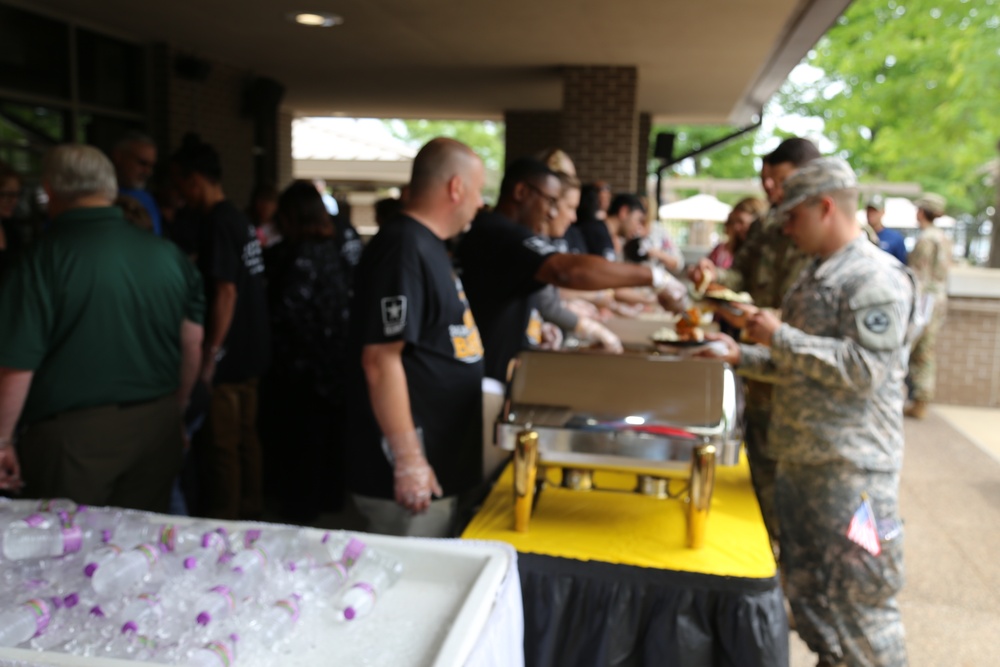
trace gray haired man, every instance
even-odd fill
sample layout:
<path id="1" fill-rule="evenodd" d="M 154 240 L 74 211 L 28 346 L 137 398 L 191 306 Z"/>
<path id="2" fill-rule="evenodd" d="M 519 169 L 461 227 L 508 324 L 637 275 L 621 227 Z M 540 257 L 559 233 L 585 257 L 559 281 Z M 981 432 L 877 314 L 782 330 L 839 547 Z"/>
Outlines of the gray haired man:
<path id="1" fill-rule="evenodd" d="M 903 584 L 902 542 L 897 503 L 903 446 L 902 413 L 906 368 L 915 308 L 915 283 L 910 271 L 869 242 L 855 222 L 858 196 L 856 176 L 846 162 L 838 158 L 820 158 L 800 168 L 784 182 L 785 198 L 777 211 L 784 216 L 784 231 L 811 260 L 783 300 L 780 321 L 769 310 L 752 314 L 745 331 L 757 345 L 740 345 L 720 335 L 727 348 L 725 358 L 747 376 L 776 383 L 769 437 L 777 462 L 775 498 L 780 528 L 781 566 L 798 633 L 819 656 L 821 666 L 850 665 L 905 666 L 904 632 L 895 596 Z M 874 515 L 870 521 L 854 520 L 867 512 Z"/>
<path id="2" fill-rule="evenodd" d="M 67 497 L 79 503 L 167 511 L 172 482 L 180 466 L 183 445 L 180 416 L 199 368 L 204 300 L 200 274 L 175 245 L 137 229 L 125 220 L 120 209 L 112 206 L 117 190 L 114 167 L 98 149 L 82 145 L 63 145 L 50 150 L 45 159 L 41 181 L 49 198 L 50 230 L 10 269 L 0 291 L 0 489 L 19 490 L 33 497 Z M 16 444 L 15 425 L 20 421 L 23 430 Z"/>

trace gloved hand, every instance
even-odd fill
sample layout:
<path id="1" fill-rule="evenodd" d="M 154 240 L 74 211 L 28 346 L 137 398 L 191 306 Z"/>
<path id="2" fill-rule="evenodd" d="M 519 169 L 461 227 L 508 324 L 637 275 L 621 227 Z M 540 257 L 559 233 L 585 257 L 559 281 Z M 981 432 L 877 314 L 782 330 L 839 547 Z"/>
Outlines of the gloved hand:
<path id="1" fill-rule="evenodd" d="M 587 318 L 596 319 L 600 317 L 600 312 L 597 306 L 581 299 L 570 299 L 564 303 L 566 308 L 581 318 Z"/>
<path id="2" fill-rule="evenodd" d="M 623 346 L 619 338 L 605 326 L 594 320 L 586 318 L 580 318 L 575 331 L 578 337 L 598 342 L 602 347 L 612 353 L 623 353 Z"/>
<path id="3" fill-rule="evenodd" d="M 421 440 L 416 430 L 384 437 L 384 440 L 391 454 L 394 474 L 394 490 L 396 502 L 415 514 L 426 511 L 430 504 L 431 497 L 441 497 L 443 492 L 434 472 L 425 457 Z"/>
<path id="4" fill-rule="evenodd" d="M 558 350 L 562 346 L 563 340 L 563 334 L 561 329 L 556 325 L 550 322 L 543 322 L 541 328 L 541 334 L 542 340 L 538 347 L 539 349 L 548 350 Z"/>

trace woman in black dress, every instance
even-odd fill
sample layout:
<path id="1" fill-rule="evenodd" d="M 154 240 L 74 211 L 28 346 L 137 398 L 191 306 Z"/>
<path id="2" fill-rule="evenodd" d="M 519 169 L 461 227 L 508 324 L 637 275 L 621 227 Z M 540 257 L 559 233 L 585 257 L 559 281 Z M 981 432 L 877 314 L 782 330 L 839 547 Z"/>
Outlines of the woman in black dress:
<path id="1" fill-rule="evenodd" d="M 286 519 L 299 523 L 313 522 L 320 512 L 339 509 L 344 497 L 342 424 L 343 420 L 343 378 L 350 294 L 350 271 L 341 253 L 334 226 L 315 187 L 306 181 L 295 181 L 279 197 L 277 217 L 283 240 L 265 252 L 273 344 L 273 362 L 268 391 L 262 407 L 269 416 L 269 457 L 275 468 L 280 511 Z"/>

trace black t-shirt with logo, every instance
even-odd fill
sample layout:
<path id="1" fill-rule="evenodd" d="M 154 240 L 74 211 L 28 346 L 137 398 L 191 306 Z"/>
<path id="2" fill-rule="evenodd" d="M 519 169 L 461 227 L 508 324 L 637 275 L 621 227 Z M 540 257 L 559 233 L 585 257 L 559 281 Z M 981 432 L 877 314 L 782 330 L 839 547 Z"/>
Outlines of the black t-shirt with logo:
<path id="1" fill-rule="evenodd" d="M 486 376 L 505 382 L 508 363 L 519 351 L 540 341 L 540 320 L 535 309 L 534 296 L 544 285 L 533 278 L 545 259 L 558 251 L 549 240 L 497 213 L 480 213 L 460 242 L 456 254 L 474 317 L 480 329 L 485 349 Z"/>
<path id="2" fill-rule="evenodd" d="M 565 252 L 576 254 L 588 254 L 588 249 L 587 244 L 585 239 L 577 224 L 571 224 L 567 229 L 565 234 L 562 240 L 566 246 Z"/>
<path id="3" fill-rule="evenodd" d="M 219 203 L 206 214 L 202 222 L 197 261 L 204 280 L 208 306 L 206 321 L 210 322 L 215 300 L 215 289 L 218 282 L 229 282 L 236 285 L 237 296 L 233 318 L 222 348 L 214 379 L 215 384 L 235 383 L 262 376 L 270 362 L 271 347 L 262 253 L 254 228 L 247 217 L 227 200 Z"/>
<path id="4" fill-rule="evenodd" d="M 583 237 L 588 253 L 600 256 L 610 261 L 617 261 L 613 240 L 605 222 L 596 218 L 585 218 L 577 221 L 574 226 Z"/>
<path id="5" fill-rule="evenodd" d="M 483 345 L 460 280 L 455 275 L 443 241 L 415 219 L 402 215 L 391 224 L 384 225 L 364 249 L 356 273 L 350 328 L 350 348 L 353 367 L 350 378 L 348 426 L 351 437 L 348 453 L 350 488 L 360 495 L 393 498 L 393 473 L 382 448 L 382 435 L 370 406 L 367 384 L 360 361 L 364 345 L 405 341 L 402 357 L 414 424 L 421 431 L 426 455 L 446 496 L 456 495 L 474 487 L 481 481 Z"/>

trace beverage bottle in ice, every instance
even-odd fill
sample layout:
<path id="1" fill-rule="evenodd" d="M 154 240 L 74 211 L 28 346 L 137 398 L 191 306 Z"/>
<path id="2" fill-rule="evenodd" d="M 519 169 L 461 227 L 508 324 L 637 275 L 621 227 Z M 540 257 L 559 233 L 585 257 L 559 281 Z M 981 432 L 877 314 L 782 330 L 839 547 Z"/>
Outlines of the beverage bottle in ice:
<path id="1" fill-rule="evenodd" d="M 94 591 L 103 597 L 114 599 L 122 596 L 146 577 L 155 566 L 159 558 L 159 549 L 153 544 L 142 544 L 135 548 L 124 552 L 95 571 L 91 580 Z"/>
<path id="2" fill-rule="evenodd" d="M 196 600 L 193 606 L 195 616 L 194 621 L 201 626 L 206 626 L 215 621 L 219 621 L 230 616 L 236 609 L 236 600 L 230 588 L 224 585 L 218 585 L 209 589 Z"/>
<path id="3" fill-rule="evenodd" d="M 142 544 L 158 544 L 163 551 L 173 551 L 176 546 L 176 527 L 172 524 L 160 524 L 150 523 L 145 517 L 133 515 L 124 515 L 111 535 L 109 541 L 114 543 L 127 550 Z"/>
<path id="4" fill-rule="evenodd" d="M 131 599 L 117 616 L 117 620 L 121 623 L 120 630 L 122 634 L 151 634 L 162 615 L 162 609 L 158 595 L 147 593 L 142 593 Z"/>
<path id="5" fill-rule="evenodd" d="M 236 657 L 236 650 L 239 639 L 238 635 L 232 634 L 225 638 L 210 642 L 191 653 L 185 664 L 189 667 L 229 667 L 234 664 Z"/>
<path id="6" fill-rule="evenodd" d="M 51 499 L 43 499 L 37 502 L 36 510 L 40 512 L 50 512 L 52 513 L 67 512 L 71 513 L 77 511 L 77 504 L 72 500 L 64 498 L 53 498 Z"/>
<path id="7" fill-rule="evenodd" d="M 249 625 L 255 632 L 255 638 L 263 647 L 271 647 L 274 643 L 283 639 L 289 635 L 297 623 L 300 617 L 300 608 L 301 596 L 294 594 L 286 598 L 278 601 L 265 609 L 250 621 Z"/>
<path id="8" fill-rule="evenodd" d="M 94 533 L 85 532 L 77 526 L 66 526 L 55 524 L 44 527 L 35 527 L 22 523 L 14 523 L 5 531 L 3 542 L 3 555 L 9 560 L 52 557 L 75 553 L 99 543 L 101 537 Z"/>
<path id="9" fill-rule="evenodd" d="M 334 607 L 342 616 L 343 620 L 352 620 L 363 616 L 370 612 L 374 606 L 377 597 L 394 585 L 401 575 L 402 569 L 401 563 L 383 554 L 378 554 L 369 551 L 364 559 L 356 566 L 356 570 L 352 575 L 352 584 L 337 597 Z"/>
<path id="10" fill-rule="evenodd" d="M 59 603 L 53 600 L 55 606 L 59 608 L 58 613 L 54 615 L 45 632 L 31 639 L 31 646 L 37 650 L 48 650 L 73 640 L 81 633 L 90 629 L 93 625 L 94 616 L 90 615 L 90 608 L 86 601 L 82 600 L 79 593 L 74 592 L 64 596 Z"/>
<path id="11" fill-rule="evenodd" d="M 17 646 L 44 632 L 49 624 L 54 608 L 52 601 L 39 598 L 35 598 L 20 604 L 7 607 L 0 612 L 0 647 L 12 647 Z"/>
<path id="12" fill-rule="evenodd" d="M 120 634 L 107 643 L 103 650 L 102 654 L 107 657 L 143 662 L 151 661 L 158 651 L 158 640 L 151 636 L 131 632 Z"/>
<path id="13" fill-rule="evenodd" d="M 122 548 L 114 544 L 107 544 L 93 550 L 84 556 L 83 563 L 82 574 L 90 580 L 100 567 L 112 561 L 122 553 Z"/>

